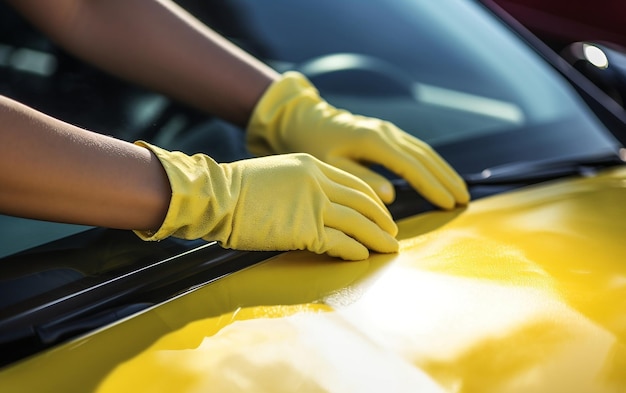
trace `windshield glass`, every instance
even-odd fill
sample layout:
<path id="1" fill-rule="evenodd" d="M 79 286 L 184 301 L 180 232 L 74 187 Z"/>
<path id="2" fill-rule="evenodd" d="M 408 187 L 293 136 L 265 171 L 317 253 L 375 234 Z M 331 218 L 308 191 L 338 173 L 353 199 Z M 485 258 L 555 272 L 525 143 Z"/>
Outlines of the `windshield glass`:
<path id="1" fill-rule="evenodd" d="M 540 57 L 487 11 L 473 2 L 450 0 L 431 1 L 421 0 L 346 0 L 339 2 L 331 0 L 302 1 L 276 0 L 268 1 L 238 0 L 231 3 L 241 19 L 239 25 L 248 28 L 236 37 L 280 70 L 295 69 L 305 73 L 329 101 L 354 112 L 385 118 L 433 145 L 463 174 L 508 162 L 551 158 L 608 150 L 615 143 L 568 83 Z"/>
<path id="2" fill-rule="evenodd" d="M 356 113 L 386 119 L 431 144 L 461 173 L 472 173 L 505 163 L 599 153 L 615 149 L 616 143 L 568 83 L 516 35 L 477 3 L 457 0 L 265 0 L 187 1 L 178 2 L 217 30 L 279 71 L 297 70 L 308 76 L 328 101 Z M 152 135 L 152 141 L 166 148 L 183 150 L 190 145 L 223 161 L 245 157 L 242 132 L 230 125 L 211 120 L 211 127 L 227 129 L 235 147 L 214 143 L 209 135 L 219 135 L 220 142 L 229 139 L 219 131 L 215 134 L 207 133 L 205 127 L 189 127 L 182 138 L 169 131 L 177 124 L 174 116 Z M 85 229 L 80 227 L 0 217 L 0 257 Z M 144 113 L 162 104 L 162 96 L 145 101 Z M 131 140 L 134 134 L 122 129 L 118 136 Z M 112 118 L 117 114 L 106 113 L 101 117 Z M 140 109 L 136 101 L 128 108 Z"/>

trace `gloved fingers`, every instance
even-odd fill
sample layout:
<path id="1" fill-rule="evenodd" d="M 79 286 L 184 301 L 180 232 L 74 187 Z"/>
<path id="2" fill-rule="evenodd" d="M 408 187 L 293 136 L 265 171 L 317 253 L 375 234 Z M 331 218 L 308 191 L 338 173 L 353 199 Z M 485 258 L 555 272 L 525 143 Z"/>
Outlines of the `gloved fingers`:
<path id="1" fill-rule="evenodd" d="M 464 204 L 469 201 L 469 194 L 466 186 L 458 174 L 426 143 L 399 129 L 391 123 L 383 122 L 380 128 L 380 138 L 371 139 L 368 149 L 364 149 L 364 158 L 384 165 L 406 179 L 415 189 L 432 202 L 444 208 L 453 208 L 456 203 Z"/>
<path id="2" fill-rule="evenodd" d="M 348 158 L 342 157 L 338 157 L 333 159 L 330 163 L 343 170 L 354 175 L 362 180 L 369 185 L 385 204 L 389 204 L 393 202 L 395 198 L 395 190 L 391 182 L 383 176 L 371 170 L 360 163 Z"/>
<path id="3" fill-rule="evenodd" d="M 374 190 L 365 182 L 358 177 L 338 167 L 332 163 L 328 163 L 321 161 L 317 161 L 321 164 L 320 169 L 325 177 L 326 177 L 335 184 L 340 184 L 346 187 L 360 192 L 366 195 L 379 205 L 383 210 L 388 211 L 385 205 Z"/>
<path id="4" fill-rule="evenodd" d="M 348 186 L 341 184 L 336 183 L 323 185 L 323 191 L 331 203 L 343 206 L 358 214 L 358 217 L 363 218 L 372 223 L 378 228 L 393 236 L 397 234 L 398 228 L 391 215 L 385 206 L 380 204 L 368 195 Z"/>
<path id="5" fill-rule="evenodd" d="M 437 177 L 419 160 L 412 155 L 405 152 L 404 149 L 394 147 L 388 144 L 383 145 L 379 144 L 375 149 L 368 149 L 368 156 L 363 158 L 383 165 L 408 181 L 411 186 L 429 201 L 445 209 L 452 209 L 455 205 L 455 199 L 453 195 Z"/>
<path id="6" fill-rule="evenodd" d="M 333 257 L 338 257 L 345 260 L 356 261 L 366 259 L 369 257 L 369 249 L 351 237 L 340 231 L 332 228 L 324 228 L 325 236 L 327 240 L 324 250 L 310 250 L 319 253 L 324 252 Z"/>
<path id="7" fill-rule="evenodd" d="M 324 213 L 324 226 L 338 230 L 352 238 L 371 250 L 384 253 L 390 253 L 398 251 L 398 242 L 392 235 L 365 216 L 358 211 L 344 205 L 333 203 L 328 207 Z"/>
<path id="8" fill-rule="evenodd" d="M 404 147 L 409 153 L 415 157 L 423 158 L 422 161 L 428 170 L 432 172 L 446 187 L 454 196 L 457 202 L 461 204 L 468 204 L 470 197 L 466 185 L 462 178 L 431 146 L 408 134 L 403 137 L 405 143 Z"/>

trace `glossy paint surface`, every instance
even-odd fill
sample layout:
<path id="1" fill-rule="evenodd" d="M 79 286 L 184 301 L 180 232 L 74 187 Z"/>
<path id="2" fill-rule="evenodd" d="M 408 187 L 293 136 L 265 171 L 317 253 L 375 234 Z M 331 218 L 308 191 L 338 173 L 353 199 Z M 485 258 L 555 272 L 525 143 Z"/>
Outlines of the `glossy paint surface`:
<path id="1" fill-rule="evenodd" d="M 626 212 L 626 169 L 616 169 L 595 177 L 546 184 L 472 202 L 468 208 L 420 215 L 400 221 L 401 252 L 395 255 L 374 255 L 363 262 L 343 262 L 302 252 L 287 253 L 204 286 L 132 318 L 0 371 L 0 391 L 195 392 L 426 392 L 616 392 L 626 390 Z"/>

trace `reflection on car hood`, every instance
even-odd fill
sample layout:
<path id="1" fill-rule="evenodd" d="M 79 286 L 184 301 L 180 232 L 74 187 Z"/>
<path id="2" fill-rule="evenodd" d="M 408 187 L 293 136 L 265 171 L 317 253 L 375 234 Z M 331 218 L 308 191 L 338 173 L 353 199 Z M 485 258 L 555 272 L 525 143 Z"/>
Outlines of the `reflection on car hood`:
<path id="1" fill-rule="evenodd" d="M 450 212 L 431 212 L 400 221 L 401 252 L 395 255 L 375 255 L 363 262 L 342 262 L 303 252 L 286 253 L 205 286 L 113 326 L 1 371 L 0 385 L 27 391 L 94 389 L 100 392 L 138 391 L 371 392 L 385 391 L 500 392 L 534 391 L 600 392 L 626 389 L 626 247 L 622 244 L 626 229 L 626 170 L 621 167 L 594 177 L 543 184 L 477 201 L 466 208 Z"/>

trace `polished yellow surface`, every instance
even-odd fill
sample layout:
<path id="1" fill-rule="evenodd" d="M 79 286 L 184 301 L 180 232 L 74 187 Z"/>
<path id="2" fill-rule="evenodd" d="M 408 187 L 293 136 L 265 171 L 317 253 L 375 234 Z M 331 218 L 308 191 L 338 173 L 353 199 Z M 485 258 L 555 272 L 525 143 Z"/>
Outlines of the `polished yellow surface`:
<path id="1" fill-rule="evenodd" d="M 374 255 L 363 262 L 344 262 L 304 252 L 287 253 L 214 282 L 122 322 L 0 371 L 0 391 L 194 392 L 611 392 L 626 391 L 626 196 L 626 170 L 614 170 L 597 177 L 537 186 L 473 202 L 467 209 L 424 214 L 400 221 L 401 252 L 396 255 Z"/>

